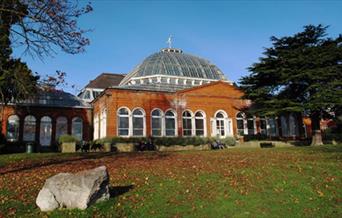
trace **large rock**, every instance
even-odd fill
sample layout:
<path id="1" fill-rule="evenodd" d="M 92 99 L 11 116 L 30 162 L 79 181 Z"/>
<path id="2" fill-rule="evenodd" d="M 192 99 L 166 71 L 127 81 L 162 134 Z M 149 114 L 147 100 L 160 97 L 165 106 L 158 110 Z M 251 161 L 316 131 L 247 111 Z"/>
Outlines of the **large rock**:
<path id="1" fill-rule="evenodd" d="M 43 187 L 37 196 L 36 203 L 42 211 L 50 211 L 55 209 L 64 207 L 69 208 L 73 208 L 86 209 L 90 205 L 97 202 L 109 199 L 110 196 L 109 191 L 109 176 L 107 170 L 105 166 L 103 166 L 90 170 L 82 171 L 78 173 L 74 174 L 68 173 L 61 173 L 51 177 L 47 179 Z"/>

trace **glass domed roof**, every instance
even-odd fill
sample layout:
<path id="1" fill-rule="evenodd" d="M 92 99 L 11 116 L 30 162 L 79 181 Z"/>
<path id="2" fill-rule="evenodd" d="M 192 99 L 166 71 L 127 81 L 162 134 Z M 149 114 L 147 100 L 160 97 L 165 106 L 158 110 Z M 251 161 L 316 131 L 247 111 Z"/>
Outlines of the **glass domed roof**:
<path id="1" fill-rule="evenodd" d="M 173 48 L 167 48 L 160 50 L 162 51 L 153 54 L 148 57 L 139 65 L 123 79 L 120 85 L 126 85 L 131 79 L 136 78 L 140 78 L 157 75 L 182 77 L 209 80 L 226 80 L 224 74 L 215 65 L 211 63 L 207 60 L 188 54 L 183 53 L 182 50 Z"/>

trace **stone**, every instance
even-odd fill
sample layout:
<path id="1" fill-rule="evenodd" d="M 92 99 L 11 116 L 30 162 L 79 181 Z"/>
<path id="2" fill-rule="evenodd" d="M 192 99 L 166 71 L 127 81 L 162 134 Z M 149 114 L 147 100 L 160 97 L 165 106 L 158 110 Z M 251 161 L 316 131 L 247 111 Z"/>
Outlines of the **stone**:
<path id="1" fill-rule="evenodd" d="M 40 191 L 37 197 L 36 202 L 41 211 L 50 211 L 59 208 L 71 208 L 85 209 L 91 205 L 91 204 L 106 200 L 110 198 L 109 189 L 109 176 L 105 165 L 97 168 L 89 170 L 82 171 L 78 173 L 74 174 L 70 173 L 60 173 L 47 179 L 43 187 Z"/>

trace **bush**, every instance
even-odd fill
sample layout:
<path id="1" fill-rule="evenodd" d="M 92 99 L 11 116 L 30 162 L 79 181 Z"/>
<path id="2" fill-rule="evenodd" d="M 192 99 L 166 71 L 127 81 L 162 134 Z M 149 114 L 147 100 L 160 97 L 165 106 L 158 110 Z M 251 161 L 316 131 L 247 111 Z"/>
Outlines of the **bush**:
<path id="1" fill-rule="evenodd" d="M 68 143 L 77 142 L 80 141 L 75 137 L 71 135 L 65 134 L 66 135 L 61 135 L 58 140 L 58 141 L 60 144 L 64 143 Z"/>
<path id="2" fill-rule="evenodd" d="M 220 140 L 220 141 L 227 146 L 235 146 L 236 142 L 236 139 L 233 137 L 227 137 Z"/>

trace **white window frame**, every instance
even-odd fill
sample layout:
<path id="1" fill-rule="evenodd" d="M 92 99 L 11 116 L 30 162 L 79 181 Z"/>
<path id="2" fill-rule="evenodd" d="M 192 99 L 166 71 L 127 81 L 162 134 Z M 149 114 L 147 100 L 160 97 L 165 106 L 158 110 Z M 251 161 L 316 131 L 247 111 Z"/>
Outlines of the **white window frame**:
<path id="1" fill-rule="evenodd" d="M 100 125 L 99 132 L 99 138 L 105 138 L 107 135 L 107 109 L 105 108 L 104 107 L 101 111 L 99 121 L 100 122 L 99 125 Z"/>
<path id="2" fill-rule="evenodd" d="M 67 117 L 63 116 L 59 116 L 58 118 L 57 116 L 56 122 L 55 126 L 56 124 L 55 135 L 55 139 L 58 140 L 58 138 L 62 135 L 64 135 L 62 134 L 58 135 L 57 132 L 58 134 L 58 129 L 57 129 L 59 122 L 61 119 L 65 119 L 66 121 L 66 125 L 67 129 L 66 127 L 66 132 L 63 134 L 68 134 L 68 121 Z"/>
<path id="3" fill-rule="evenodd" d="M 185 137 L 191 137 L 195 135 L 194 130 L 195 130 L 194 125 L 194 115 L 192 111 L 188 109 L 187 109 L 182 112 L 182 136 Z M 188 131 L 190 130 L 191 134 L 189 135 L 184 135 L 185 128 L 184 127 L 184 119 L 189 120 L 190 120 L 191 125 L 191 129 L 185 129 Z M 190 113 L 190 117 L 184 117 L 184 113 L 186 112 L 189 112 Z"/>
<path id="4" fill-rule="evenodd" d="M 35 141 L 36 130 L 37 122 L 36 123 L 37 119 L 32 115 L 28 115 L 24 118 L 23 133 L 23 141 L 27 141 L 32 142 L 30 141 Z M 29 128 L 33 128 L 33 135 L 29 134 L 28 133 L 30 132 L 25 131 Z"/>
<path id="5" fill-rule="evenodd" d="M 132 111 L 132 115 L 130 116 L 131 128 L 130 127 L 131 131 L 129 132 L 131 132 L 130 136 L 135 137 L 145 137 L 146 135 L 146 115 L 145 110 L 139 107 L 138 108 L 134 108 Z M 134 117 L 141 118 L 143 118 L 143 135 L 134 135 L 134 122 L 133 124 Z M 139 110 L 141 111 L 143 115 L 134 115 L 135 110 L 136 111 Z"/>
<path id="6" fill-rule="evenodd" d="M 212 126 L 212 136 L 215 137 L 224 138 L 224 137 L 233 136 L 232 125 L 232 119 L 228 117 L 227 113 L 223 110 L 221 109 L 217 111 L 216 112 L 211 120 Z M 224 135 L 223 136 L 219 133 L 217 131 L 217 121 L 223 121 L 224 133 Z M 219 118 L 216 116 L 220 113 L 224 114 L 223 115 L 223 118 Z"/>
<path id="7" fill-rule="evenodd" d="M 40 128 L 39 143 L 43 146 L 50 146 L 52 141 L 52 118 L 49 116 L 43 116 L 42 118 L 41 116 L 40 123 Z M 43 130 L 45 133 L 45 129 L 41 129 L 44 127 L 48 127 L 46 126 L 50 127 L 49 132 L 49 143 L 44 144 L 41 142 L 45 139 L 43 137 L 42 139 L 42 134 Z M 44 125 L 41 124 L 45 123 L 44 124 Z M 47 119 L 49 120 L 46 120 Z"/>
<path id="8" fill-rule="evenodd" d="M 164 131 L 165 126 L 164 121 L 164 114 L 162 110 L 158 108 L 154 108 L 151 112 L 151 136 L 156 137 L 160 137 L 164 136 L 164 133 L 165 129 Z M 155 128 L 153 128 L 153 119 L 160 119 L 160 135 L 155 135 L 154 136 L 153 131 Z M 155 111 L 159 111 L 160 115 L 159 116 L 153 115 L 154 110 Z"/>
<path id="9" fill-rule="evenodd" d="M 79 140 L 83 140 L 84 133 L 83 130 L 84 126 L 84 122 L 82 118 L 78 116 L 72 118 L 71 127 L 71 134 Z M 76 125 L 76 120 L 79 119 L 81 120 L 81 128 L 80 137 L 76 136 L 75 133 L 76 135 L 74 128 L 75 123 Z"/>
<path id="10" fill-rule="evenodd" d="M 178 135 L 178 129 L 177 114 L 175 110 L 171 109 L 167 109 L 164 114 L 165 114 L 164 119 L 164 133 L 163 133 L 165 137 L 177 137 Z M 166 132 L 167 131 L 166 126 L 166 119 L 174 119 L 174 124 L 175 128 L 174 130 L 175 134 L 173 135 L 167 135 Z M 165 115 L 169 112 L 172 112 L 173 114 L 173 116 L 171 116 Z"/>
<path id="11" fill-rule="evenodd" d="M 207 136 L 206 119 L 206 114 L 205 112 L 201 110 L 197 110 L 196 112 L 195 110 L 194 117 L 194 135 L 200 137 L 205 137 Z M 196 126 L 196 120 L 202 120 L 203 122 L 203 135 L 197 135 L 196 132 L 197 131 Z M 202 117 L 200 117 L 196 116 L 197 113 L 201 113 L 202 115 Z"/>
<path id="12" fill-rule="evenodd" d="M 118 107 L 117 114 L 117 136 L 122 137 L 130 137 L 131 133 L 132 122 L 131 121 L 131 112 L 129 108 L 127 107 L 120 107 L 119 109 Z M 120 126 L 120 117 L 127 118 L 128 118 L 128 134 L 126 135 L 120 135 L 119 132 L 120 134 L 120 129 L 126 130 L 126 128 L 119 128 Z M 120 115 L 119 113 L 121 109 L 125 109 L 129 112 L 128 113 L 127 115 Z"/>

